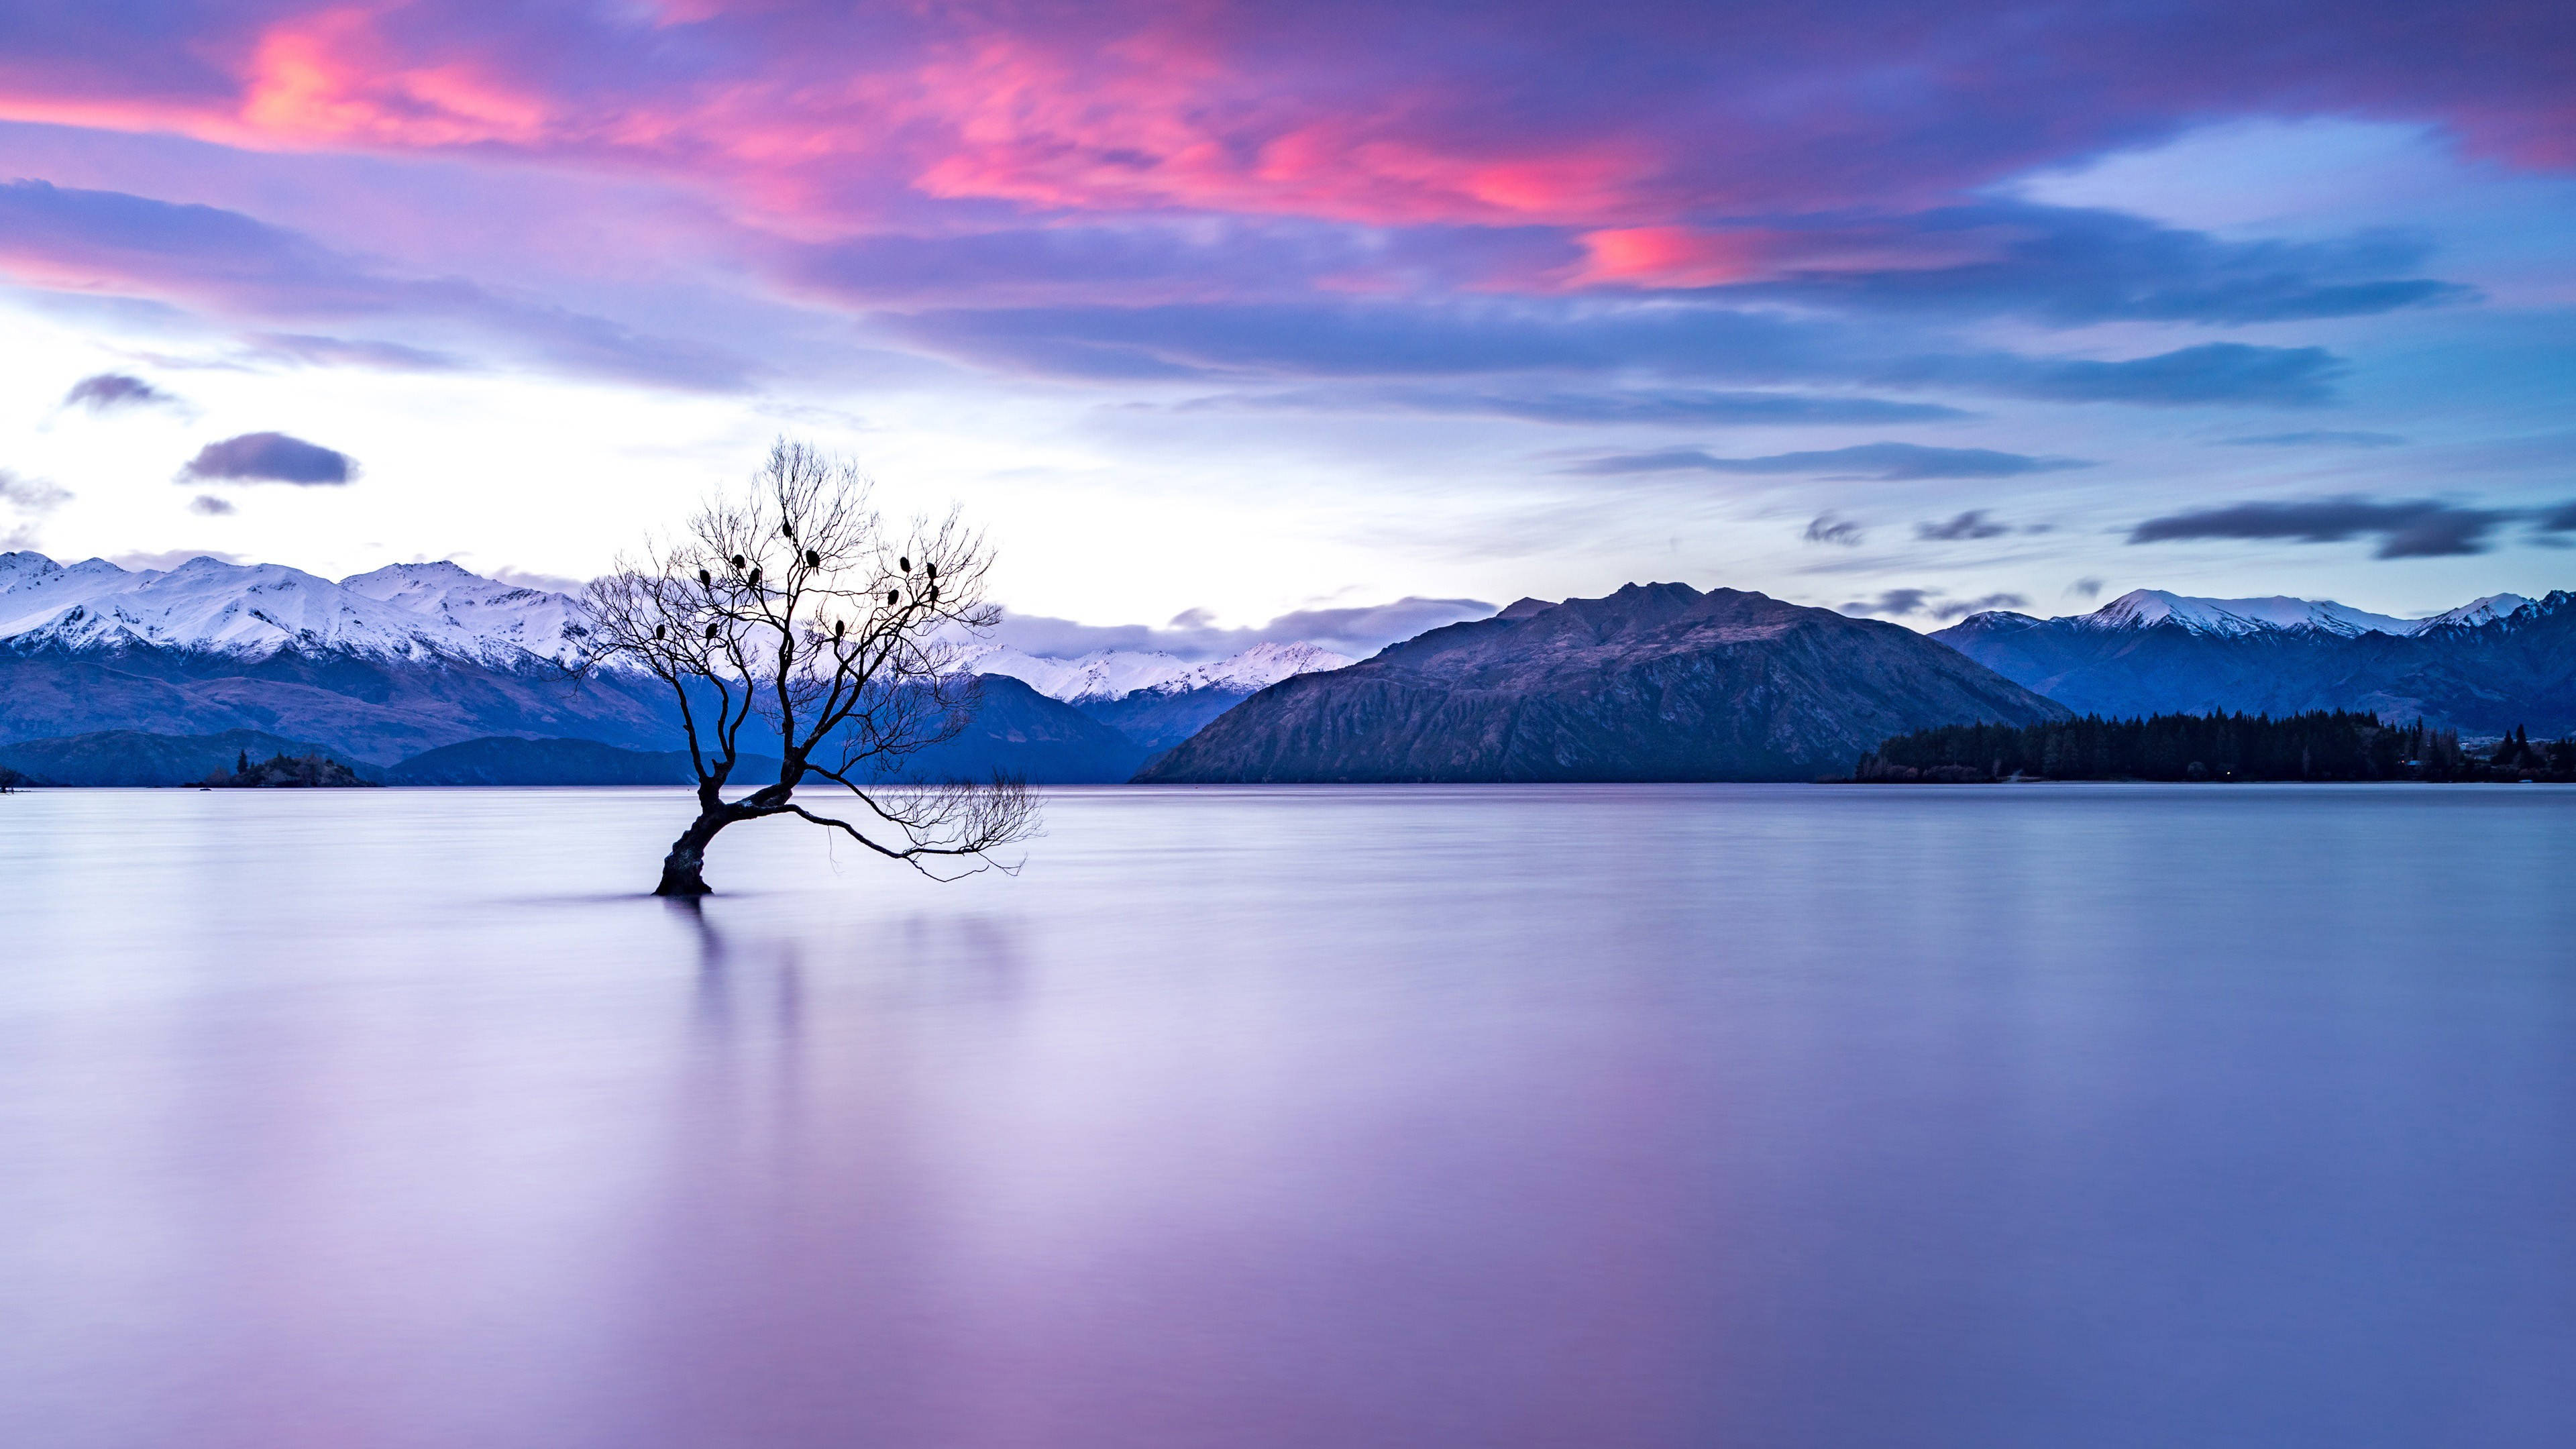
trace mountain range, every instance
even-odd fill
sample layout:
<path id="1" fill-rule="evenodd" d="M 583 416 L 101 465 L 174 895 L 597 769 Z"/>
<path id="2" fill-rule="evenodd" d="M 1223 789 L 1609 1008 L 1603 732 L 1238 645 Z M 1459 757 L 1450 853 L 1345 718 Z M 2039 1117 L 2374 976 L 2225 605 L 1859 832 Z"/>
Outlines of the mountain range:
<path id="1" fill-rule="evenodd" d="M 35 552 L 0 553 L 0 741 L 41 766 L 22 773 L 60 783 L 175 783 L 207 773 L 175 762 L 233 748 L 201 742 L 244 732 L 338 755 L 365 771 L 436 756 L 398 781 L 440 774 L 496 784 L 688 776 L 673 751 L 684 742 L 667 691 L 659 682 L 609 671 L 574 680 L 563 666 L 579 657 L 589 622 L 578 598 L 486 579 L 450 562 L 394 565 L 335 581 L 290 568 L 198 558 L 171 570 L 128 570 L 100 559 L 65 565 Z M 1265 645 L 1208 665 L 1137 651 L 1102 652 L 1067 661 L 990 648 L 966 656 L 983 681 L 975 719 L 960 736 L 910 758 L 906 772 L 922 778 L 982 777 L 1000 769 L 1040 783 L 1124 781 L 1149 757 L 1260 687 L 1296 671 L 1350 662 L 1309 644 Z M 144 749 L 145 738 L 184 742 Z"/>
<path id="2" fill-rule="evenodd" d="M 1139 781 L 1165 783 L 1806 779 L 1844 771 L 1888 737 L 1948 722 L 2028 724 L 2066 717 L 2064 708 L 1900 626 L 1787 603 L 1756 593 L 1659 583 L 1628 586 L 1603 599 L 1522 600 L 1491 619 L 1441 627 L 1342 670 L 1297 675 L 1256 694 L 1146 768 Z"/>
<path id="3" fill-rule="evenodd" d="M 2395 619 L 2333 603 L 2282 598 L 2219 600 L 2143 590 L 2123 596 L 2088 614 L 2047 619 L 2009 612 L 1982 612 L 1929 636 L 2080 713 L 2120 716 L 2221 711 L 2279 715 L 2321 709 L 2359 710 L 2492 738 L 2522 727 L 2552 736 L 2576 731 L 2576 595 L 2558 591 L 2538 600 L 2498 593 L 2426 619 Z"/>
<path id="4" fill-rule="evenodd" d="M 1929 636 L 1736 591 L 1654 583 L 1593 600 L 1523 600 L 1491 619 L 1440 628 L 1357 662 L 1309 643 L 1271 643 L 1210 663 L 1132 649 L 1057 658 L 986 645 L 963 656 L 984 687 L 972 726 L 910 765 L 920 779 L 1015 773 L 1036 782 L 1256 780 L 1799 778 L 1838 771 L 1890 734 L 1970 720 L 2027 723 L 2061 714 L 2359 709 L 2479 735 L 2576 732 L 2576 596 L 2495 594 L 2420 620 L 2290 597 L 2217 600 L 2142 589 L 2075 617 L 1982 612 Z M 68 566 L 25 552 L 0 554 L 0 765 L 56 783 L 176 783 L 237 752 L 328 753 L 392 782 L 513 784 L 684 780 L 680 731 L 661 684 L 612 672 L 572 678 L 589 624 L 578 598 L 483 578 L 452 563 L 397 564 L 335 581 L 281 566 L 197 559 L 171 570 L 127 570 L 97 558 Z"/>

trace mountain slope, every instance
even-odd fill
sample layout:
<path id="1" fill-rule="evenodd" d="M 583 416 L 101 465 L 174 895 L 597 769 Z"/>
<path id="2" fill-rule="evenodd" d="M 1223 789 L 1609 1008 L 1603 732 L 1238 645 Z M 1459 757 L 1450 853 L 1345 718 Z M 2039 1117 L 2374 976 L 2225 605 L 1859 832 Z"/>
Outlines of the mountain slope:
<path id="1" fill-rule="evenodd" d="M 1140 774 L 1148 782 L 1499 781 L 1798 779 L 1842 771 L 1886 738 L 1933 724 L 1984 720 L 2020 724 L 2062 717 L 2064 709 L 1905 629 L 1729 589 L 1703 593 L 1681 584 L 1630 585 L 1604 599 L 1518 604 L 1497 618 L 1439 628 L 1342 670 L 1294 676 L 1251 697 Z"/>
<path id="2" fill-rule="evenodd" d="M 185 736 L 244 727 L 319 742 L 359 760 L 388 763 L 439 745 L 502 733 L 593 738 L 621 745 L 666 748 L 676 737 L 670 707 L 655 682 L 611 675 L 576 681 L 540 664 L 507 671 L 462 659 L 419 660 L 284 648 L 261 657 L 166 648 L 52 648 L 31 652 L 0 652 L 0 740 L 41 738 L 117 729 Z"/>
<path id="3" fill-rule="evenodd" d="M 892 772 L 898 779 L 933 782 L 985 780 L 1000 772 L 1039 784 L 1116 783 L 1129 779 L 1147 758 L 1148 751 L 1115 729 L 1008 676 L 985 675 L 981 677 L 972 721 L 958 737 L 907 757 Z"/>

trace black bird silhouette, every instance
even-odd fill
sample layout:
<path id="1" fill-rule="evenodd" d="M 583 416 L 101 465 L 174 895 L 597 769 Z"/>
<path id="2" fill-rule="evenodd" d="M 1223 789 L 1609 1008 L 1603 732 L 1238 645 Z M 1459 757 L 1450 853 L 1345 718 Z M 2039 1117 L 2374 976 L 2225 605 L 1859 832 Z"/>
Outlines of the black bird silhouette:
<path id="1" fill-rule="evenodd" d="M 718 635 L 718 626 L 711 622 L 707 627 L 705 633 L 705 638 L 711 641 L 716 639 Z"/>
<path id="2" fill-rule="evenodd" d="M 667 635 L 667 625 L 657 625 L 654 637 L 656 641 L 661 641 L 666 639 Z"/>
<path id="3" fill-rule="evenodd" d="M 898 562 L 900 571 L 908 575 L 912 567 L 907 556 L 899 556 Z"/>
<path id="4" fill-rule="evenodd" d="M 746 561 L 743 555 L 737 553 L 731 556 L 731 564 L 738 572 L 746 566 Z"/>
<path id="5" fill-rule="evenodd" d="M 750 568 L 747 577 L 747 582 L 756 588 L 760 582 L 762 570 L 759 566 L 755 565 Z"/>
<path id="6" fill-rule="evenodd" d="M 808 549 L 805 555 L 806 564 L 810 568 L 818 569 L 821 563 L 818 550 Z"/>
<path id="7" fill-rule="evenodd" d="M 935 562 L 925 561 L 925 568 L 927 577 L 934 581 L 937 579 L 937 571 Z"/>
<path id="8" fill-rule="evenodd" d="M 833 627 L 833 636 L 836 642 L 843 639 L 846 621 L 836 620 Z"/>
<path id="9" fill-rule="evenodd" d="M 707 569 L 702 567 L 698 572 L 698 577 L 703 587 L 711 587 L 712 583 L 711 572 Z"/>
<path id="10" fill-rule="evenodd" d="M 886 603 L 889 608 L 896 607 L 899 602 L 899 592 L 891 589 L 886 596 Z"/>
<path id="11" fill-rule="evenodd" d="M 939 589 L 934 585 L 927 590 L 927 597 L 930 602 L 935 603 L 939 600 Z"/>
<path id="12" fill-rule="evenodd" d="M 782 535 L 791 541 L 795 540 L 795 533 L 791 522 L 782 521 L 781 529 Z"/>

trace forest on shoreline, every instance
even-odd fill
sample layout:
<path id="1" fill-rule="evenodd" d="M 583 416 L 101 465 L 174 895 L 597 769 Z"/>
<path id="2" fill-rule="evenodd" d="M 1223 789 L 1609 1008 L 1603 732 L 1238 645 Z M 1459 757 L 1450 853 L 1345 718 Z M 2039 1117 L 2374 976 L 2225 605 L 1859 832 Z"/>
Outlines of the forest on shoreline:
<path id="1" fill-rule="evenodd" d="M 1973 783 L 2014 779 L 2182 781 L 2517 781 L 2576 782 L 2576 739 L 2535 742 L 2520 727 L 2488 750 L 2466 751 L 2455 730 L 2388 724 L 2367 712 L 2313 711 L 2276 719 L 2261 714 L 2166 714 L 2122 719 L 2094 715 L 2021 727 L 1986 724 L 1943 726 L 1889 739 L 1857 764 L 1851 780 L 1866 783 Z"/>

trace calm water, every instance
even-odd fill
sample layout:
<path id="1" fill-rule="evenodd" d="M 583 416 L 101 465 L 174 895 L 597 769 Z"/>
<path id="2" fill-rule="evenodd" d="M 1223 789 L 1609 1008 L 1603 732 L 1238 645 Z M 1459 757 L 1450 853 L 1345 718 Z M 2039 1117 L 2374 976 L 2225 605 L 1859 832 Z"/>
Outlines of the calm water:
<path id="1" fill-rule="evenodd" d="M 778 821 L 722 839 L 703 916 L 636 896 L 686 807 L 676 792 L 37 793 L 0 801 L 0 1444 L 38 1449 L 588 1449 L 1707 1446 L 2562 1446 L 2576 1413 L 2576 794 L 2544 787 L 1730 788 L 1057 792 L 1027 873 L 935 887 Z"/>

